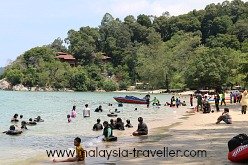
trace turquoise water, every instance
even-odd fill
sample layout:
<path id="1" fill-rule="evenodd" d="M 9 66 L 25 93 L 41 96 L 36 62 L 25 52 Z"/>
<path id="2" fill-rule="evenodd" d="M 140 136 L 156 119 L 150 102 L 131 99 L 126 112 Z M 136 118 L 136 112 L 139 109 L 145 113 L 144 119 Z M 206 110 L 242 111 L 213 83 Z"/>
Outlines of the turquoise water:
<path id="1" fill-rule="evenodd" d="M 181 117 L 182 113 L 175 113 L 167 107 L 162 106 L 161 108 L 151 107 L 148 110 L 145 105 L 124 104 L 121 108 L 117 107 L 117 102 L 112 98 L 115 96 L 133 95 L 141 98 L 146 94 L 114 93 L 80 92 L 24 92 L 4 91 L 0 91 L 0 109 L 1 113 L 0 118 L 0 131 L 8 130 L 9 126 L 13 123 L 9 122 L 15 113 L 25 116 L 22 119 L 27 121 L 30 118 L 34 118 L 39 115 L 46 121 L 35 126 L 28 126 L 28 130 L 18 136 L 11 136 L 4 134 L 0 134 L 0 139 L 1 153 L 0 162 L 4 162 L 4 164 L 10 164 L 21 160 L 25 160 L 41 153 L 45 153 L 47 149 L 67 149 L 73 147 L 73 139 L 78 135 L 84 143 L 101 134 L 101 132 L 96 132 L 92 131 L 92 127 L 98 117 L 102 122 L 105 120 L 109 121 L 111 119 L 107 115 L 110 109 L 114 110 L 116 108 L 121 111 L 117 116 L 120 117 L 125 121 L 126 119 L 130 119 L 135 131 L 137 124 L 137 117 L 142 116 L 145 122 L 156 120 L 167 119 L 168 123 L 172 122 L 177 118 Z M 77 116 L 71 123 L 67 123 L 66 115 L 70 113 L 73 105 L 76 105 Z M 82 111 L 85 104 L 88 104 L 91 109 L 91 118 L 82 118 Z M 163 103 L 170 100 L 171 95 L 163 94 L 152 94 L 151 99 L 155 96 Z M 93 112 L 99 105 L 103 105 L 103 112 L 99 113 Z M 129 139 L 119 140 L 119 143 L 127 143 Z M 114 107 L 109 107 L 107 103 L 112 103 Z M 134 111 L 135 107 L 139 110 Z"/>

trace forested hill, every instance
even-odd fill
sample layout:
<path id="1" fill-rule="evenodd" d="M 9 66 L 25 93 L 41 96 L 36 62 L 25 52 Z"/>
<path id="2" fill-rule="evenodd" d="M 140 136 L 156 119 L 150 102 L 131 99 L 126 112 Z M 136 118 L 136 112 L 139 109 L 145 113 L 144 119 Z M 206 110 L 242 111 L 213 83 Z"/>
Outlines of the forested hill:
<path id="1" fill-rule="evenodd" d="M 68 88 L 81 91 L 100 89 L 110 90 L 123 89 L 130 85 L 135 85 L 136 82 L 141 82 L 149 85 L 143 86 L 150 89 L 165 88 L 189 88 L 193 89 L 204 88 L 217 88 L 221 86 L 247 85 L 248 75 L 248 3 L 240 0 L 235 0 L 230 2 L 228 0 L 218 4 L 210 4 L 206 6 L 204 10 L 193 10 L 186 14 L 178 16 L 170 16 L 168 12 L 164 12 L 163 16 L 154 16 L 141 14 L 136 18 L 131 15 L 127 16 L 122 20 L 115 18 L 107 12 L 103 17 L 99 27 L 82 27 L 78 30 L 69 30 L 67 37 L 63 40 L 59 38 L 55 39 L 53 43 L 40 47 L 36 47 L 28 50 L 7 68 L 4 75 L 13 85 L 21 83 L 27 86 L 42 86 L 58 88 Z M 66 52 L 73 55 L 77 60 L 77 67 L 71 67 L 69 64 L 61 62 L 55 58 L 57 52 Z M 101 60 L 107 56 L 111 58 L 107 61 Z M 68 44 L 65 48 L 64 43 Z"/>

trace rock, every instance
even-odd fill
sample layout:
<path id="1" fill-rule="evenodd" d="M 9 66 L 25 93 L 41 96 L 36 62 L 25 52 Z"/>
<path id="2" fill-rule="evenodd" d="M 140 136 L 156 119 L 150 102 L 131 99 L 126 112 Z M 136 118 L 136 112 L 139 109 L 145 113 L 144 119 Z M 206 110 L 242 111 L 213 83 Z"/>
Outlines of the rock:
<path id="1" fill-rule="evenodd" d="M 3 79 L 1 80 L 0 81 L 0 89 L 5 90 L 10 89 L 11 85 L 8 81 L 5 80 L 7 79 Z"/>
<path id="2" fill-rule="evenodd" d="M 17 91 L 28 91 L 28 88 L 21 84 L 16 84 L 18 85 L 13 86 L 12 90 Z"/>

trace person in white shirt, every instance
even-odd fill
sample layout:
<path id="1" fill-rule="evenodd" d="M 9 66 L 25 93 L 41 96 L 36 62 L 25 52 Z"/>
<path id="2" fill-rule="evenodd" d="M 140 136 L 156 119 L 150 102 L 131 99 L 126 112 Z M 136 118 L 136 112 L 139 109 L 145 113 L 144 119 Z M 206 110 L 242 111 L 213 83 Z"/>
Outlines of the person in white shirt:
<path id="1" fill-rule="evenodd" d="M 89 109 L 88 104 L 85 104 L 85 109 L 83 111 L 83 117 L 90 117 L 90 107 Z"/>

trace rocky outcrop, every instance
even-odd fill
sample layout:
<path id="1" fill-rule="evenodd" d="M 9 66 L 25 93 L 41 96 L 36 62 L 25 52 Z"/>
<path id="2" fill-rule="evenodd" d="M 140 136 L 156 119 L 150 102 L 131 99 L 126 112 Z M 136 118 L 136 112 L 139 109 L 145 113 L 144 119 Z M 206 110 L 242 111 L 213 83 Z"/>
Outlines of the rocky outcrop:
<path id="1" fill-rule="evenodd" d="M 21 84 L 19 84 L 14 86 L 13 85 L 12 90 L 17 91 L 29 91 L 28 88 Z"/>
<path id="2" fill-rule="evenodd" d="M 0 89 L 3 90 L 9 90 L 11 88 L 11 84 L 7 81 L 5 80 L 7 79 L 4 79 L 0 80 Z"/>

